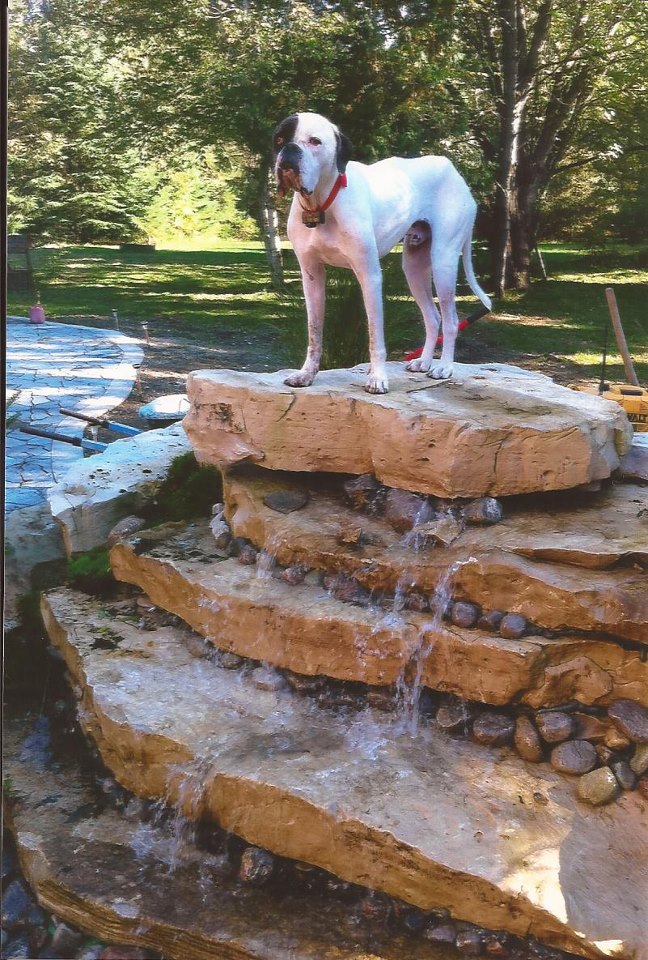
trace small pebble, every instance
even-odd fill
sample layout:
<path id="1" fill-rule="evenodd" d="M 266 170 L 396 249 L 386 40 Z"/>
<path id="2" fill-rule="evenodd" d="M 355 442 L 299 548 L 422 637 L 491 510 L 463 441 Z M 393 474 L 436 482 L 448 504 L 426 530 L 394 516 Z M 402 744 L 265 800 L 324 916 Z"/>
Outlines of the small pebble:
<path id="1" fill-rule="evenodd" d="M 393 488 L 388 491 L 385 501 L 385 519 L 398 533 L 407 533 L 414 527 L 428 522 L 434 518 L 434 509 L 426 498 L 420 495 L 399 489 Z"/>
<path id="2" fill-rule="evenodd" d="M 429 610 L 429 604 L 427 599 L 424 595 L 417 592 L 413 592 L 405 595 L 404 604 L 405 608 L 413 611 L 422 612 Z"/>
<path id="3" fill-rule="evenodd" d="M 210 528 L 213 535 L 216 548 L 220 550 L 227 550 L 232 540 L 232 536 L 230 528 L 227 522 L 221 518 L 213 518 L 210 524 Z"/>
<path id="4" fill-rule="evenodd" d="M 361 510 L 370 510 L 376 503 L 385 490 L 372 474 L 364 474 L 345 481 L 343 485 L 343 489 L 346 500 L 354 509 Z"/>
<path id="5" fill-rule="evenodd" d="M 134 516 L 129 516 L 116 523 L 107 535 L 106 544 L 109 549 L 121 540 L 137 532 L 146 526 L 146 521 L 140 517 Z"/>
<path id="6" fill-rule="evenodd" d="M 482 932 L 473 925 L 465 924 L 459 924 L 457 928 L 457 932 L 455 940 L 455 945 L 457 949 L 462 955 L 471 956 L 481 956 L 484 943 Z"/>
<path id="7" fill-rule="evenodd" d="M 1 926 L 10 932 L 21 924 L 25 916 L 34 903 L 32 896 L 23 880 L 15 879 L 8 885 L 2 896 L 1 915 Z"/>
<path id="8" fill-rule="evenodd" d="M 648 744 L 648 709 L 633 700 L 621 699 L 612 703 L 608 709 L 608 714 L 620 731 L 636 743 Z"/>
<path id="9" fill-rule="evenodd" d="M 235 670 L 241 668 L 245 662 L 246 659 L 230 651 L 225 651 L 221 653 L 220 662 L 220 666 L 227 670 Z"/>
<path id="10" fill-rule="evenodd" d="M 639 776 L 642 775 L 648 771 L 648 744 L 641 744 L 636 746 L 632 757 L 630 761 L 630 766 L 633 772 Z"/>
<path id="11" fill-rule="evenodd" d="M 465 704 L 459 702 L 442 705 L 438 710 L 435 718 L 437 726 L 442 730 L 449 733 L 461 732 L 467 734 L 469 730 L 472 719 L 471 713 Z"/>
<path id="12" fill-rule="evenodd" d="M 587 773 L 579 778 L 577 791 L 580 799 L 596 806 L 607 804 L 616 798 L 619 792 L 619 785 L 613 771 L 608 767 L 601 767 Z"/>
<path id="13" fill-rule="evenodd" d="M 430 942 L 438 944 L 450 944 L 454 946 L 455 942 L 456 930 L 455 925 L 449 922 L 445 922 L 438 925 L 431 925 L 426 928 L 423 934 L 424 938 Z"/>
<path id="14" fill-rule="evenodd" d="M 484 711 L 475 720 L 473 726 L 473 737 L 479 744 L 494 746 L 502 746 L 512 742 L 515 730 L 515 721 L 508 715 L 492 711 Z"/>
<path id="15" fill-rule="evenodd" d="M 238 554 L 238 562 L 243 565 L 252 566 L 256 564 L 258 556 L 258 551 L 250 544 L 246 542 L 240 548 Z"/>
<path id="16" fill-rule="evenodd" d="M 56 927 L 52 935 L 51 944 L 53 950 L 63 956 L 72 956 L 80 946 L 84 939 L 84 935 L 75 929 L 65 923 L 61 922 Z"/>
<path id="17" fill-rule="evenodd" d="M 295 564 L 284 569 L 280 575 L 280 579 L 291 585 L 297 585 L 303 583 L 305 578 L 309 571 L 307 566 L 300 564 Z"/>
<path id="18" fill-rule="evenodd" d="M 457 626 L 464 628 L 470 628 L 476 625 L 481 613 L 479 606 L 473 603 L 462 601 L 458 601 L 453 603 L 450 615 L 450 621 Z"/>
<path id="19" fill-rule="evenodd" d="M 361 603 L 366 602 L 369 598 L 369 594 L 354 578 L 344 574 L 338 574 L 324 577 L 324 587 L 331 592 L 336 599 L 346 602 L 353 603 Z"/>
<path id="20" fill-rule="evenodd" d="M 507 613 L 502 619 L 500 623 L 499 630 L 500 636 L 506 639 L 519 639 L 523 637 L 527 631 L 528 625 L 525 617 L 516 613 Z"/>
<path id="21" fill-rule="evenodd" d="M 477 624 L 479 628 L 492 632 L 497 632 L 499 629 L 503 618 L 505 614 L 501 611 L 497 610 L 493 610 L 485 613 L 481 616 Z"/>
<path id="22" fill-rule="evenodd" d="M 597 755 L 599 759 L 604 765 L 608 765 L 609 762 L 614 755 L 614 752 L 608 747 L 604 744 L 598 743 L 594 745 Z"/>
<path id="23" fill-rule="evenodd" d="M 270 852 L 257 847 L 248 847 L 244 852 L 242 856 L 239 872 L 239 879 L 244 883 L 253 886 L 262 886 L 270 880 L 275 870 L 275 858 Z"/>
<path id="24" fill-rule="evenodd" d="M 627 791 L 635 789 L 638 778 L 636 773 L 632 769 L 628 761 L 623 760 L 612 763 L 612 769 L 618 782 L 622 789 Z"/>
<path id="25" fill-rule="evenodd" d="M 524 715 L 519 715 L 516 720 L 514 739 L 515 746 L 520 756 L 527 761 L 536 763 L 542 761 L 543 757 L 543 748 L 541 739 L 534 725 L 530 718 Z"/>
<path id="26" fill-rule="evenodd" d="M 291 490 L 287 489 L 283 490 L 274 491 L 263 498 L 264 504 L 274 511 L 284 514 L 288 514 L 302 509 L 306 506 L 310 499 L 308 493 L 303 490 Z"/>
<path id="27" fill-rule="evenodd" d="M 551 765 L 557 770 L 565 774 L 580 775 L 590 772 L 595 766 L 597 762 L 597 754 L 594 746 L 587 741 L 573 740 L 558 745 L 551 751 Z"/>
<path id="28" fill-rule="evenodd" d="M 281 689 L 285 686 L 286 682 L 283 676 L 274 669 L 265 666 L 261 666 L 254 669 L 250 675 L 250 680 L 257 689 L 271 691 L 276 691 Z"/>
<path id="29" fill-rule="evenodd" d="M 606 746 L 613 750 L 619 751 L 627 749 L 632 743 L 631 739 L 611 724 L 604 738 Z"/>
<path id="30" fill-rule="evenodd" d="M 463 509 L 462 513 L 465 520 L 470 524 L 488 525 L 497 523 L 502 519 L 503 513 L 502 505 L 497 499 L 490 497 L 483 497 L 470 502 Z"/>
<path id="31" fill-rule="evenodd" d="M 536 716 L 536 726 L 543 740 L 548 743 L 560 743 L 566 740 L 574 734 L 575 724 L 573 717 L 568 714 L 557 711 L 541 711 Z"/>

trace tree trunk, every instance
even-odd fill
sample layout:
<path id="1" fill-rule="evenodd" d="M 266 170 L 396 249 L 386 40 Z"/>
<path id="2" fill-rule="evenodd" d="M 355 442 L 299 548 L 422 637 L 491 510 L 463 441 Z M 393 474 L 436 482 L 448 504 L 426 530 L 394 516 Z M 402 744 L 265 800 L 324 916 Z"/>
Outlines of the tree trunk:
<path id="1" fill-rule="evenodd" d="M 260 208 L 260 217 L 265 248 L 272 286 L 278 291 L 284 291 L 284 278 L 282 253 L 274 191 L 270 186 L 271 170 L 265 165 L 261 175 Z"/>

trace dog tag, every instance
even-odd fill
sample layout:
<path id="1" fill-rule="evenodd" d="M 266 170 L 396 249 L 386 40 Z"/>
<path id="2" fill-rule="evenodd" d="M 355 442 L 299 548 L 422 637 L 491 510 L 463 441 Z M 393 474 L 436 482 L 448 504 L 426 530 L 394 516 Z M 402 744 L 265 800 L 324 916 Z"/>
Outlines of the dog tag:
<path id="1" fill-rule="evenodd" d="M 310 228 L 313 228 L 325 222 L 325 213 L 320 210 L 313 211 L 304 209 L 302 213 L 302 221 L 304 225 Z"/>

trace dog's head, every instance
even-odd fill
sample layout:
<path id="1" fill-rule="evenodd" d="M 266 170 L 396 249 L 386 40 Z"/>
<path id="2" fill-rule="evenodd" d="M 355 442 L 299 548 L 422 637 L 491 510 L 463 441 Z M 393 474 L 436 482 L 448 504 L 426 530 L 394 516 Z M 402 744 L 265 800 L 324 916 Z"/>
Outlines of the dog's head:
<path id="1" fill-rule="evenodd" d="M 335 125 L 321 115 L 312 113 L 296 113 L 283 120 L 276 129 L 273 136 L 273 144 L 275 155 L 275 172 L 279 193 L 283 196 L 291 189 L 307 196 L 313 193 L 321 177 L 337 169 L 338 173 L 343 173 L 351 156 L 351 143 L 338 129 Z"/>

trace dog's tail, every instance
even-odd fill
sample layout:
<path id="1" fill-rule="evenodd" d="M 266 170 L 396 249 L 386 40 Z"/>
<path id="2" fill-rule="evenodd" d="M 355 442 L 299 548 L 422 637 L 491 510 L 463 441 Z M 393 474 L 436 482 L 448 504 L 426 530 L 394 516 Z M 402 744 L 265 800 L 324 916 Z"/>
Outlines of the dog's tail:
<path id="1" fill-rule="evenodd" d="M 491 300 L 478 284 L 474 273 L 472 261 L 472 236 L 469 235 L 464 244 L 462 251 L 462 256 L 465 275 L 469 285 L 472 291 L 480 300 L 489 311 L 493 308 Z"/>

